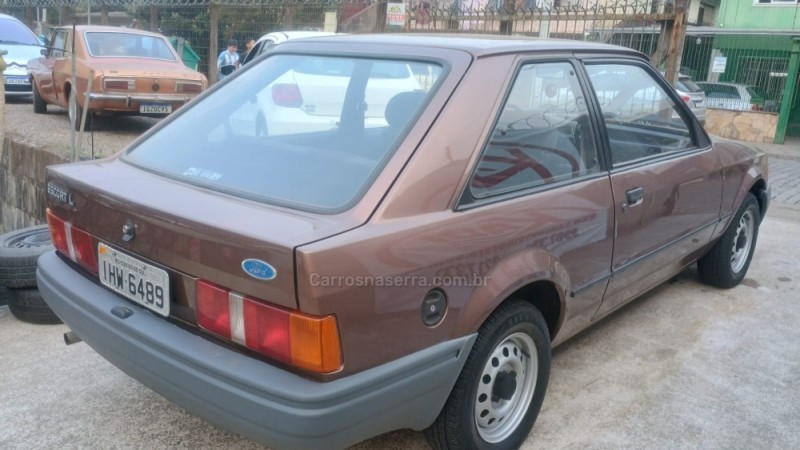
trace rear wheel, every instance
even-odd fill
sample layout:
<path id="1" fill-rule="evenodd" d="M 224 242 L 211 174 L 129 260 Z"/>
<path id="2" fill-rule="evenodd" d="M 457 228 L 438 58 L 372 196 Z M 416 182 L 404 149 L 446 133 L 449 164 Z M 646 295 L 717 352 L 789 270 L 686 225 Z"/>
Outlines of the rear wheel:
<path id="1" fill-rule="evenodd" d="M 739 209 L 723 235 L 705 256 L 698 261 L 698 270 L 701 281 L 710 285 L 721 288 L 732 288 L 739 284 L 744 278 L 751 262 L 755 248 L 761 219 L 759 205 L 753 194 L 748 193 Z"/>
<path id="2" fill-rule="evenodd" d="M 549 378 L 551 357 L 549 332 L 541 313 L 533 306 L 521 300 L 512 299 L 500 306 L 482 326 L 472 350 L 451 394 L 439 416 L 426 433 L 429 444 L 435 449 L 495 449 L 518 448 L 527 437 L 537 417 L 543 401 Z"/>
<path id="3" fill-rule="evenodd" d="M 36 82 L 34 78 L 31 84 L 32 84 L 33 100 L 33 109 L 35 114 L 47 114 L 47 105 L 41 96 Z"/>

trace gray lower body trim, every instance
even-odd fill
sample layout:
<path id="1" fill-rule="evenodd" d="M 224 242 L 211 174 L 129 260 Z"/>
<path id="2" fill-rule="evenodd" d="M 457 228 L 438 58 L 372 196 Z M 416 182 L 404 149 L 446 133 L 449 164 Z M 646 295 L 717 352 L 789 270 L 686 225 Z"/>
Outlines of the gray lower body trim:
<path id="1" fill-rule="evenodd" d="M 274 448 L 342 448 L 373 436 L 400 428 L 424 429 L 434 421 L 445 402 L 466 360 L 476 336 L 472 335 L 444 342 L 369 370 L 326 383 L 312 381 L 248 356 L 224 348 L 163 319 L 121 298 L 78 273 L 52 251 L 39 258 L 38 285 L 47 303 L 70 328 L 97 352 L 132 377 L 193 413 L 221 427 Z M 122 320 L 110 312 L 116 306 L 125 306 L 135 313 Z"/>

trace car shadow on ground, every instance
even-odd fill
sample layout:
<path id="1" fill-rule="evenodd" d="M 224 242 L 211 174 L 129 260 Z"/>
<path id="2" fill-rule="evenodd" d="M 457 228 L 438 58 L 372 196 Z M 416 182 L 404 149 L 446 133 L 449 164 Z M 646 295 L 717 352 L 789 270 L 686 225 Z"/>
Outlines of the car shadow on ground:
<path id="1" fill-rule="evenodd" d="M 94 115 L 91 121 L 87 125 L 85 131 L 89 132 L 93 131 L 98 132 L 121 132 L 133 134 L 139 134 L 143 133 L 159 122 L 162 119 L 149 117 L 126 115 Z M 59 106 L 53 105 L 48 105 L 47 115 L 54 116 L 63 116 L 65 128 L 69 126 L 69 121 L 67 117 L 67 110 Z M 6 103 L 10 105 L 23 105 L 32 103 L 32 97 L 6 97 Z"/>

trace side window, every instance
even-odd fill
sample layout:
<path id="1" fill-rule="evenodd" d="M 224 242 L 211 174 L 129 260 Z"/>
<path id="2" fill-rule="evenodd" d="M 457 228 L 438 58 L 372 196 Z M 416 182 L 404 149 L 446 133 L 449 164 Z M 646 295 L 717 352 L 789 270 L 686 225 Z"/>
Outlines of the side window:
<path id="1" fill-rule="evenodd" d="M 472 177 L 469 185 L 474 198 L 483 198 L 579 177 L 599 171 L 597 148 L 592 131 L 586 102 L 573 66 L 565 62 L 525 64 L 521 67 Z"/>
<path id="2" fill-rule="evenodd" d="M 50 46 L 52 47 L 50 54 L 53 57 L 63 57 L 64 53 L 64 49 L 66 38 L 66 31 L 60 30 L 54 34 L 52 42 Z"/>
<path id="3" fill-rule="evenodd" d="M 587 71 L 598 99 L 609 137 L 612 164 L 616 165 L 652 156 L 690 148 L 694 146 L 690 127 L 679 113 L 673 100 L 662 88 L 649 72 L 637 65 L 613 64 L 587 64 Z"/>

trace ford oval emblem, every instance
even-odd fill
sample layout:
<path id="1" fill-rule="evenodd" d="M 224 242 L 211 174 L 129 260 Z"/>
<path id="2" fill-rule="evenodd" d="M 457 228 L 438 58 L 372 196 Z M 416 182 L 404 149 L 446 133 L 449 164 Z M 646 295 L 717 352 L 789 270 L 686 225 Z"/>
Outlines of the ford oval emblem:
<path id="1" fill-rule="evenodd" d="M 249 276 L 262 280 L 270 280 L 276 277 L 277 273 L 274 267 L 263 261 L 256 259 L 247 259 L 242 262 L 242 268 Z"/>

